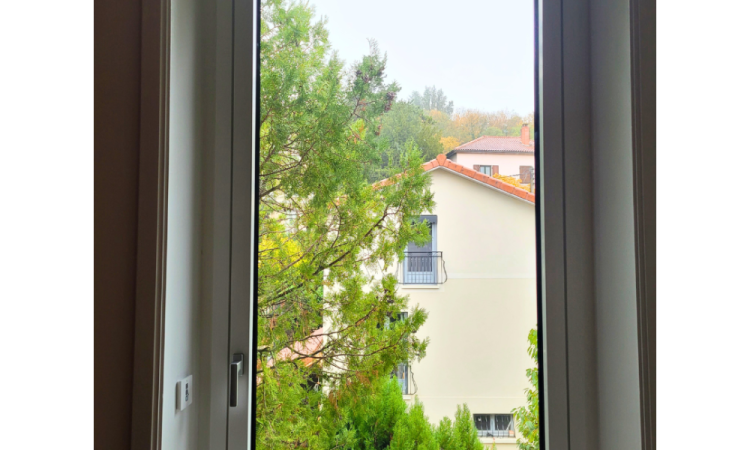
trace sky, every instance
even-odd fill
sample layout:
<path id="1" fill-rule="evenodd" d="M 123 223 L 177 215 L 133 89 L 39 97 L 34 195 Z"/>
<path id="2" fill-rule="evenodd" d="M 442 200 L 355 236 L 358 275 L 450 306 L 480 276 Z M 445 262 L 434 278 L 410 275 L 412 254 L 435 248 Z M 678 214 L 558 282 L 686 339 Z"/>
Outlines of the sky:
<path id="1" fill-rule="evenodd" d="M 352 0 L 308 0 L 314 6 L 318 17 L 327 16 L 330 44 L 349 65 L 369 52 L 368 37 L 376 40 L 382 52 L 388 55 L 387 81 L 397 80 L 402 88 L 399 99 L 407 99 L 414 90 L 422 92 L 426 86 L 435 86 L 443 91 L 456 109 L 477 109 L 489 112 L 503 110 L 514 111 L 522 115 L 533 113 L 533 86 L 534 64 L 533 33 L 533 0 L 380 0 L 374 1 Z"/>

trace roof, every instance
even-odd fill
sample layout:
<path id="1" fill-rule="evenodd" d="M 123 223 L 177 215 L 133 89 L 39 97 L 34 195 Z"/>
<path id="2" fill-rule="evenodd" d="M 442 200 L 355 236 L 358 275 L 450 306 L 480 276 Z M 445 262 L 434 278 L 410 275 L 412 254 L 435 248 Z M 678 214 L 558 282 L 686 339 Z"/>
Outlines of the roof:
<path id="1" fill-rule="evenodd" d="M 438 169 L 446 170 L 463 176 L 490 187 L 531 203 L 535 203 L 535 194 L 531 193 L 527 191 L 495 178 L 491 177 L 467 167 L 455 163 L 447 158 L 446 155 L 440 154 L 436 159 L 426 163 L 422 166 L 425 171 L 430 171 Z"/>
<path id="2" fill-rule="evenodd" d="M 483 136 L 459 146 L 447 154 L 449 158 L 458 153 L 513 153 L 534 154 L 534 140 L 530 141 L 529 145 L 524 145 L 521 141 L 521 137 L 517 136 Z"/>
<path id="3" fill-rule="evenodd" d="M 527 191 L 495 178 L 486 175 L 447 159 L 446 155 L 440 154 L 437 158 L 422 165 L 422 168 L 427 172 L 440 169 L 445 170 L 464 177 L 527 202 L 535 203 L 535 194 L 531 193 Z M 399 176 L 388 179 L 373 184 L 377 188 L 389 185 Z"/>

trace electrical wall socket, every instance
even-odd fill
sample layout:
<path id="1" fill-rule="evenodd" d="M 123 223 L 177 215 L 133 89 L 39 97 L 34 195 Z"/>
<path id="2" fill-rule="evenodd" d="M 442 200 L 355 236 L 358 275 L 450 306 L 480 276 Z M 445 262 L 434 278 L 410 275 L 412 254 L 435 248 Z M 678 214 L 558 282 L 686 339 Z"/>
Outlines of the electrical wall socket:
<path id="1" fill-rule="evenodd" d="M 189 376 L 177 382 L 177 410 L 183 410 L 192 403 L 193 399 L 193 386 L 192 375 Z"/>

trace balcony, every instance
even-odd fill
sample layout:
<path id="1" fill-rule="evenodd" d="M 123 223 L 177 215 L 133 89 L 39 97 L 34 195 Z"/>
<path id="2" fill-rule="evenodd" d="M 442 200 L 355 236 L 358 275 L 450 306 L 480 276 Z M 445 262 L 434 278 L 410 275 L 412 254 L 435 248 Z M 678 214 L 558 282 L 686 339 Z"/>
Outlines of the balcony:
<path id="1" fill-rule="evenodd" d="M 397 366 L 391 375 L 397 379 L 402 391 L 402 395 L 412 395 L 416 393 L 415 385 L 414 384 L 413 379 L 409 365 L 405 363 L 397 364 Z"/>
<path id="2" fill-rule="evenodd" d="M 430 252 L 404 252 L 404 259 L 400 264 L 398 272 L 400 277 L 399 282 L 405 285 L 436 285 L 445 283 L 447 280 L 447 271 L 446 273 L 442 252 L 438 251 L 432 251 Z"/>

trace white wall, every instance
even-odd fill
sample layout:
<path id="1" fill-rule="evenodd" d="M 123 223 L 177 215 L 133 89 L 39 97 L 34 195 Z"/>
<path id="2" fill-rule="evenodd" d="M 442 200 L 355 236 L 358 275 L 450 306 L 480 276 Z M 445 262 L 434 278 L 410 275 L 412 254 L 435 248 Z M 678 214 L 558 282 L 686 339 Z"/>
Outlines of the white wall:
<path id="1" fill-rule="evenodd" d="M 524 372 L 534 364 L 527 352 L 529 331 L 536 326 L 535 235 L 535 213 L 533 205 L 442 169 L 431 172 L 436 205 L 432 213 L 437 215 L 437 250 L 442 251 L 448 275 L 447 283 L 431 289 L 401 286 L 400 293 L 410 295 L 409 306 L 421 305 L 430 315 L 418 334 L 420 338 L 430 337 L 426 358 L 412 366 L 417 395 L 432 423 L 438 423 L 443 416 L 453 418 L 458 405 L 467 403 L 472 413 L 509 413 L 514 408 L 525 404 L 524 388 L 530 387 Z M 514 449 L 516 439 L 499 439 Z"/>
<path id="2" fill-rule="evenodd" d="M 182 378 L 192 374 L 195 387 L 202 383 L 199 368 L 201 329 L 200 317 L 201 295 L 201 256 L 202 162 L 206 116 L 203 111 L 202 78 L 201 30 L 198 28 L 201 4 L 199 0 L 172 0 L 170 88 L 169 145 L 169 171 L 166 288 L 163 389 L 162 449 L 197 449 L 200 389 L 194 388 L 194 402 L 183 411 L 176 410 L 176 382 Z"/>
<path id="3" fill-rule="evenodd" d="M 534 154 L 498 154 L 476 153 L 457 153 L 450 159 L 459 164 L 471 168 L 475 165 L 498 165 L 499 174 L 504 175 L 516 175 L 520 174 L 520 166 L 534 166 Z"/>

